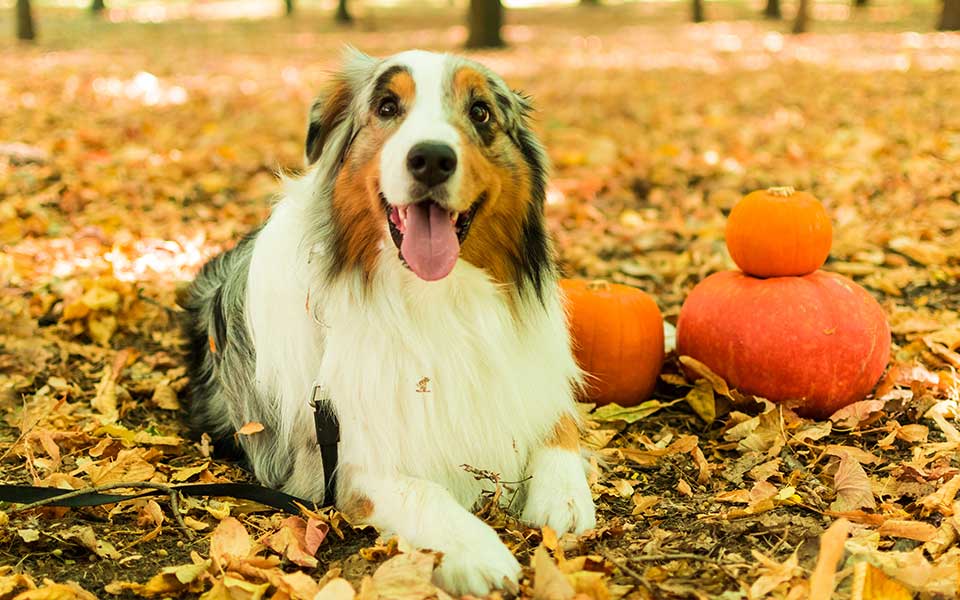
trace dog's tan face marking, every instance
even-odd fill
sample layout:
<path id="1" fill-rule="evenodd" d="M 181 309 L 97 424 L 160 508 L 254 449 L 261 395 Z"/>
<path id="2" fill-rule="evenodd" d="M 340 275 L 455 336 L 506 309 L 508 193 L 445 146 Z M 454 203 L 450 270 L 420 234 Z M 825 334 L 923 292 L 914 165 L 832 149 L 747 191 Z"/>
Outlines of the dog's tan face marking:
<path id="1" fill-rule="evenodd" d="M 334 218 L 342 225 L 341 230 L 345 249 L 343 258 L 348 268 L 359 268 L 365 279 L 369 280 L 376 266 L 379 254 L 378 244 L 386 237 L 383 226 L 384 213 L 381 205 L 379 178 L 380 152 L 405 111 L 413 104 L 416 89 L 415 83 L 409 72 L 397 69 L 379 83 L 364 123 L 347 152 L 343 167 L 339 173 L 334 187 L 333 200 Z M 395 99 L 399 105 L 400 114 L 396 120 L 384 120 L 377 117 L 378 104 L 385 99 Z"/>
<path id="2" fill-rule="evenodd" d="M 332 199 L 333 218 L 341 225 L 337 230 L 340 237 L 344 266 L 349 269 L 360 269 L 365 279 L 369 279 L 376 265 L 378 257 L 377 241 L 383 238 L 383 213 L 379 206 L 378 185 L 378 174 L 379 152 L 382 144 L 377 143 L 379 137 L 372 131 L 364 135 L 358 136 L 346 157 L 344 165 L 337 176 Z"/>
<path id="3" fill-rule="evenodd" d="M 494 94 L 485 76 L 470 67 L 463 67 L 454 73 L 452 80 L 452 101 L 455 107 L 454 125 L 460 133 L 464 177 L 461 185 L 462 197 L 472 199 L 485 198 L 474 220 L 469 237 L 462 246 L 461 257 L 472 264 L 487 271 L 493 280 L 499 283 L 514 283 L 517 277 L 516 266 L 521 251 L 522 228 L 530 200 L 530 170 L 519 150 L 502 129 L 503 116 L 497 107 Z M 471 105 L 479 102 L 486 106 L 490 114 L 488 124 L 477 124 L 470 119 Z"/>

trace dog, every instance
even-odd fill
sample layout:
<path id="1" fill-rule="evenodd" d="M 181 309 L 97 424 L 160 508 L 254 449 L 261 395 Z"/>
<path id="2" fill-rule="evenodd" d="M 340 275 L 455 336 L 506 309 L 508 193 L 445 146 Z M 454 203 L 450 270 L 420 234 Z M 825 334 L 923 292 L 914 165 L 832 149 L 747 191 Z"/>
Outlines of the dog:
<path id="1" fill-rule="evenodd" d="M 434 580 L 451 593 L 480 595 L 517 583 L 522 567 L 493 530 L 469 510 L 493 485 L 464 466 L 496 473 L 503 482 L 519 482 L 523 522 L 578 534 L 595 527 L 595 509 L 588 482 L 589 466 L 579 445 L 580 420 L 574 397 L 585 376 L 575 363 L 544 214 L 547 159 L 529 124 L 531 103 L 485 66 L 459 56 L 414 50 L 379 59 L 348 48 L 341 66 L 311 108 L 306 136 L 306 169 L 301 176 L 284 178 L 281 194 L 265 224 L 205 265 L 190 286 L 185 307 L 190 345 L 190 415 L 192 427 L 219 440 L 235 439 L 260 483 L 320 503 L 325 481 L 310 400 L 319 385 L 329 393 L 328 407 L 341 425 L 334 503 L 350 519 L 442 555 Z M 259 433 L 237 436 L 236 431 L 250 421 L 264 425 Z"/>

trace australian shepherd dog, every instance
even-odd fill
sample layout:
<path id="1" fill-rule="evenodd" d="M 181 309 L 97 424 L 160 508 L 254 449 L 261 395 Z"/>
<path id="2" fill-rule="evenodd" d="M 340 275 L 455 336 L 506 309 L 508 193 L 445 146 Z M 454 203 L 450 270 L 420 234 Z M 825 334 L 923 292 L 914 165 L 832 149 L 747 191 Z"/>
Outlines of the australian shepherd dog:
<path id="1" fill-rule="evenodd" d="M 235 437 L 259 482 L 309 500 L 333 502 L 353 520 L 442 555 L 434 577 L 447 591 L 480 595 L 517 581 L 521 566 L 493 530 L 470 511 L 491 485 L 464 466 L 496 473 L 503 482 L 523 482 L 514 502 L 524 522 L 576 534 L 595 527 L 595 511 L 579 441 L 579 419 L 573 396 L 583 377 L 574 360 L 544 216 L 546 154 L 528 126 L 529 103 L 486 67 L 460 57 L 412 50 L 379 60 L 348 49 L 342 67 L 312 106 L 306 137 L 306 174 L 284 180 L 281 196 L 264 226 L 204 266 L 189 290 L 185 306 L 191 340 L 191 416 L 194 428 L 220 439 Z M 318 385 L 329 392 L 329 407 L 341 423 L 335 497 L 327 499 L 311 403 Z M 249 421 L 265 426 L 258 434 L 234 436 Z"/>

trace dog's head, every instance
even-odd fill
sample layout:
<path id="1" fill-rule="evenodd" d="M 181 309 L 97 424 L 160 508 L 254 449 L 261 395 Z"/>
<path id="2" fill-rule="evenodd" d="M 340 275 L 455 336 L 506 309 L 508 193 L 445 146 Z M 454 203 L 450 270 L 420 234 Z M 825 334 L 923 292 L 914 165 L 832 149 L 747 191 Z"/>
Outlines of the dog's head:
<path id="1" fill-rule="evenodd" d="M 312 108 L 306 144 L 307 164 L 319 163 L 326 184 L 331 185 L 331 218 L 335 274 L 358 268 L 368 275 L 374 270 L 385 243 L 396 244 L 401 259 L 421 280 L 434 281 L 448 276 L 459 258 L 487 271 L 496 282 L 533 286 L 539 295 L 544 270 L 549 269 L 547 241 L 542 220 L 546 165 L 541 147 L 526 125 L 529 106 L 526 99 L 506 86 L 502 79 L 480 64 L 450 55 L 411 51 L 380 60 L 354 52 L 349 53 L 343 68 Z"/>

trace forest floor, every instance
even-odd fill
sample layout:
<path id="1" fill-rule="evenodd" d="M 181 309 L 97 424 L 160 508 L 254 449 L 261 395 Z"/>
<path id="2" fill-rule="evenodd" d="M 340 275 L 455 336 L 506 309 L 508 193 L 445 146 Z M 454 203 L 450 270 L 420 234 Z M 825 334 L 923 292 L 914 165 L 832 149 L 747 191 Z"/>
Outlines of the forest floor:
<path id="1" fill-rule="evenodd" d="M 873 397 L 826 421 L 813 421 L 714 384 L 692 388 L 671 353 L 653 400 L 635 411 L 590 413 L 588 443 L 607 463 L 592 487 L 599 511 L 597 529 L 577 540 L 527 528 L 499 510 L 484 513 L 526 567 L 521 596 L 607 598 L 828 598 L 835 579 L 838 598 L 947 598 L 960 594 L 960 433 L 957 428 L 960 356 L 960 36 L 930 33 L 933 5 L 880 3 L 851 16 L 845 4 L 822 4 L 811 35 L 787 36 L 788 25 L 747 18 L 758 7 L 709 3 L 708 16 L 736 21 L 683 24 L 685 6 L 644 3 L 594 9 L 560 8 L 511 11 L 506 32 L 511 48 L 475 55 L 536 99 L 538 129 L 554 165 L 547 210 L 565 275 L 620 281 L 650 292 L 672 324 L 689 289 L 712 272 L 733 268 L 722 239 L 726 213 L 745 192 L 778 184 L 809 190 L 826 204 L 836 228 L 828 269 L 851 277 L 875 296 L 888 314 L 893 336 L 889 367 Z M 185 374 L 174 294 L 204 261 L 262 221 L 277 190 L 276 172 L 300 169 L 307 107 L 347 42 L 376 55 L 416 46 L 457 51 L 465 36 L 459 14 L 367 9 L 354 29 L 335 29 L 320 13 L 252 21 L 95 22 L 77 12 L 41 7 L 38 47 L 0 46 L 0 481 L 75 488 L 119 482 L 214 482 L 247 480 L 239 468 L 211 459 L 208 445 L 189 442 L 182 422 Z M 18 510 L 0 505 L 0 599 L 117 597 L 312 598 L 322 585 L 328 598 L 396 598 L 433 598 L 430 556 L 404 552 L 369 530 L 355 530 L 330 510 L 299 519 L 230 499 L 183 500 L 186 534 L 160 497 L 95 508 Z"/>

